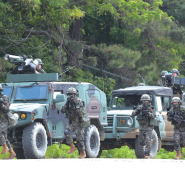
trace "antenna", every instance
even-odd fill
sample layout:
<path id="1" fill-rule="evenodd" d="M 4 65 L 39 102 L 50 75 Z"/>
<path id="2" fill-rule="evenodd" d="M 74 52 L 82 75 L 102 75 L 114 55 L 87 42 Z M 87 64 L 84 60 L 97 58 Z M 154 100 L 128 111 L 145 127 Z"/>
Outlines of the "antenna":
<path id="1" fill-rule="evenodd" d="M 65 69 L 65 71 L 60 74 L 59 77 L 62 77 L 62 75 L 73 68 L 75 68 L 75 66 L 71 67 L 69 67 Z"/>

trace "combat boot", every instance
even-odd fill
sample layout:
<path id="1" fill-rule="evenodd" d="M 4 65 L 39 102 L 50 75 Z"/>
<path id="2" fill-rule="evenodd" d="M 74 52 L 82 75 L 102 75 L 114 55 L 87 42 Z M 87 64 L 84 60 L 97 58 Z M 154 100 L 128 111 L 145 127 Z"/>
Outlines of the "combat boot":
<path id="1" fill-rule="evenodd" d="M 178 159 L 176 160 L 181 159 L 181 151 L 176 151 L 177 154 L 175 158 L 173 159 Z"/>
<path id="2" fill-rule="evenodd" d="M 151 145 L 150 145 L 152 148 L 153 140 L 154 139 L 151 139 Z"/>
<path id="3" fill-rule="evenodd" d="M 6 158 L 9 159 L 13 159 L 14 156 L 15 158 L 16 154 L 13 150 L 14 149 L 10 149 L 9 152 L 10 153 L 8 157 Z"/>
<path id="4" fill-rule="evenodd" d="M 69 146 L 71 147 L 69 151 L 68 150 L 68 154 L 70 154 L 74 152 L 75 150 L 76 152 L 76 148 L 73 143 Z"/>
<path id="5" fill-rule="evenodd" d="M 6 154 L 9 149 L 8 148 L 6 144 L 6 143 L 1 146 L 3 146 L 3 150 L 2 150 L 1 154 Z"/>
<path id="6" fill-rule="evenodd" d="M 80 154 L 79 158 L 85 158 L 86 156 L 85 150 L 84 150 L 80 152 Z"/>

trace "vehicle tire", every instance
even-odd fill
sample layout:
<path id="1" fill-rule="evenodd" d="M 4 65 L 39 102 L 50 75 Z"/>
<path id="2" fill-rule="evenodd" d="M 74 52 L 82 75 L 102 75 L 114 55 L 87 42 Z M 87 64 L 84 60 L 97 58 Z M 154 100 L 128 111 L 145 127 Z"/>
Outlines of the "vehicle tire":
<path id="1" fill-rule="evenodd" d="M 96 158 L 98 156 L 100 148 L 100 139 L 98 130 L 95 125 L 91 125 L 87 127 L 84 130 L 85 134 L 84 135 L 84 141 L 86 154 L 86 158 Z"/>
<path id="2" fill-rule="evenodd" d="M 44 127 L 41 123 L 37 122 L 34 123 L 24 128 L 23 133 L 22 141 L 24 153 L 26 158 L 29 159 L 39 159 L 44 157 L 47 149 L 47 137 L 46 132 Z"/>
<path id="3" fill-rule="evenodd" d="M 24 154 L 23 148 L 17 148 L 13 147 L 13 149 L 16 154 L 16 158 L 19 159 L 26 159 L 25 155 Z"/>
<path id="4" fill-rule="evenodd" d="M 157 134 L 155 130 L 153 130 L 152 135 L 152 137 L 153 141 L 152 146 L 150 150 L 150 158 L 154 158 L 156 156 L 158 149 L 158 138 Z M 137 158 L 144 158 L 145 156 L 145 146 L 142 146 L 140 145 L 138 137 L 137 136 L 135 143 L 135 153 Z"/>

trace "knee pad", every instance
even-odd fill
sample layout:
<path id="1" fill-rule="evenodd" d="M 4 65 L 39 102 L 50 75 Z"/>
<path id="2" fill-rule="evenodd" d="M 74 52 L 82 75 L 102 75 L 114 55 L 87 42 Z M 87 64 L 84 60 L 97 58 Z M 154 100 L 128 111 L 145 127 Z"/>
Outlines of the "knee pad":
<path id="1" fill-rule="evenodd" d="M 69 134 L 69 130 L 65 130 L 64 133 L 65 136 L 68 136 Z"/>

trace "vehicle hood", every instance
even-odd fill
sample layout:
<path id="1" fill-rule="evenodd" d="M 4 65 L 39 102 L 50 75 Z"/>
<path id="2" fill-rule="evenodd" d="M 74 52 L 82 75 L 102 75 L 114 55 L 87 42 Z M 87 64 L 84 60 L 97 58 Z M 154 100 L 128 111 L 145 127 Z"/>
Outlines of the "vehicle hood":
<path id="1" fill-rule="evenodd" d="M 134 110 L 110 110 L 108 111 L 107 112 L 107 116 L 112 115 L 126 115 L 131 116 L 131 115 L 133 111 Z"/>
<path id="2" fill-rule="evenodd" d="M 48 104 L 31 103 L 24 103 L 26 104 L 20 103 L 13 103 L 15 104 L 11 104 L 9 108 L 10 108 L 11 111 L 19 112 L 23 111 L 24 112 L 31 112 L 36 109 L 47 107 L 48 107 Z"/>

